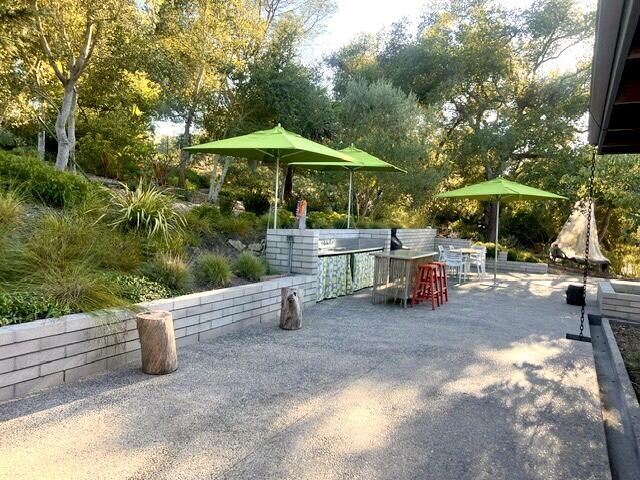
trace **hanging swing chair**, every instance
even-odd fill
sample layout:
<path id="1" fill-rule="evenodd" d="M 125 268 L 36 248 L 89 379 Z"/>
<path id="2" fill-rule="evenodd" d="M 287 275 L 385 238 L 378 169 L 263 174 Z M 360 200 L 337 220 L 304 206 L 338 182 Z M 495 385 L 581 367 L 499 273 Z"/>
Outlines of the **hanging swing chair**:
<path id="1" fill-rule="evenodd" d="M 604 256 L 599 243 L 596 223 L 594 215 L 589 215 L 589 201 L 581 200 L 574 205 L 574 209 L 562 228 L 557 238 L 551 245 L 550 254 L 551 259 L 555 262 L 561 259 L 565 259 L 583 266 L 586 262 L 586 246 L 588 241 L 588 264 L 599 266 L 601 271 L 605 271 L 610 263 L 609 259 Z M 587 240 L 587 230 L 591 232 Z M 589 223 L 589 229 L 586 227 Z"/>

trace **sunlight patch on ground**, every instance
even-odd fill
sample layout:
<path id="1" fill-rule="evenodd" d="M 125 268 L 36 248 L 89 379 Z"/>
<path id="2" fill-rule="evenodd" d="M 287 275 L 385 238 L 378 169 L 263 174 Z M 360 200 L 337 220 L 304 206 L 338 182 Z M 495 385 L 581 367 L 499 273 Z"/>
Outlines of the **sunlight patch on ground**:
<path id="1" fill-rule="evenodd" d="M 70 416 L 60 415 L 60 419 L 51 422 L 45 425 L 34 425 L 34 434 L 2 439 L 2 455 L 0 455 L 0 472 L 11 472 L 10 476 L 3 477 L 4 473 L 0 473 L 0 478 L 10 478 L 14 479 L 29 478 L 63 479 L 76 478 L 128 478 L 136 475 L 156 459 L 165 456 L 164 447 L 160 444 L 151 444 L 144 448 L 134 448 L 118 440 L 124 428 L 121 412 L 116 408 L 103 407 L 95 411 L 90 410 Z M 45 417 L 55 412 L 38 415 L 46 422 Z M 100 473 L 96 472 L 96 465 L 100 465 Z"/>

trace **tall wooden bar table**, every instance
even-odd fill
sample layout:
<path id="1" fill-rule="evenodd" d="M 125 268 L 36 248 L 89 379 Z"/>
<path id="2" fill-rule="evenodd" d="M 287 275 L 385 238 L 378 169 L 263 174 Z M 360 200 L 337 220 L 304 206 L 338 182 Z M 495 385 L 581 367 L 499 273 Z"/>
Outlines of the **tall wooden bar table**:
<path id="1" fill-rule="evenodd" d="M 379 252 L 371 253 L 374 257 L 374 281 L 372 289 L 372 303 L 381 302 L 385 303 L 391 298 L 395 301 L 400 300 L 403 306 L 406 307 L 413 288 L 418 264 L 432 261 L 438 253 L 433 251 L 413 250 L 406 249 L 387 252 Z"/>

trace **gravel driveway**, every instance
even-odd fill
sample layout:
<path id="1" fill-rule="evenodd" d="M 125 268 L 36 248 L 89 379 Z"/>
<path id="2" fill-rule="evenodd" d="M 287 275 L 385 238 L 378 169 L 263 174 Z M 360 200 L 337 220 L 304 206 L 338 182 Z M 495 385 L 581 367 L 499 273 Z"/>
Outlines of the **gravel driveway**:
<path id="1" fill-rule="evenodd" d="M 495 290 L 477 281 L 451 288 L 451 302 L 434 312 L 426 304 L 412 309 L 371 304 L 366 293 L 320 303 L 306 311 L 304 330 L 287 333 L 274 326 L 260 326 L 180 349 L 178 372 L 162 377 L 148 377 L 133 367 L 73 384 L 64 385 L 21 400 L 0 404 L 0 479 L 28 478 L 103 479 L 147 478 L 286 479 L 592 479 L 610 478 L 591 345 L 564 340 L 565 331 L 576 331 L 579 309 L 564 304 L 564 278 L 540 275 L 502 275 L 503 286 Z"/>

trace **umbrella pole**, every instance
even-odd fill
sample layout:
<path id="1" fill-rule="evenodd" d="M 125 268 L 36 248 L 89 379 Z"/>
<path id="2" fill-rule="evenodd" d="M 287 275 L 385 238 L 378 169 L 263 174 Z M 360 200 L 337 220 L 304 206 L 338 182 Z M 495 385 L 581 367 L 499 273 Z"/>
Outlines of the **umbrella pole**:
<path id="1" fill-rule="evenodd" d="M 350 169 L 349 174 L 349 185 L 348 210 L 347 227 L 349 230 L 350 226 L 351 209 L 352 195 L 352 179 L 353 173 Z"/>
<path id="2" fill-rule="evenodd" d="M 280 155 L 279 150 L 276 155 L 276 170 L 275 189 L 275 193 L 274 216 L 274 229 L 277 229 L 278 217 L 278 207 L 279 185 L 279 163 Z"/>
<path id="3" fill-rule="evenodd" d="M 495 233 L 494 256 L 494 286 L 498 285 L 497 280 L 497 275 L 498 253 L 498 243 L 499 229 L 500 207 L 500 197 L 498 197 L 496 212 L 496 222 Z"/>

